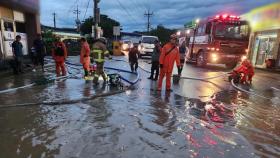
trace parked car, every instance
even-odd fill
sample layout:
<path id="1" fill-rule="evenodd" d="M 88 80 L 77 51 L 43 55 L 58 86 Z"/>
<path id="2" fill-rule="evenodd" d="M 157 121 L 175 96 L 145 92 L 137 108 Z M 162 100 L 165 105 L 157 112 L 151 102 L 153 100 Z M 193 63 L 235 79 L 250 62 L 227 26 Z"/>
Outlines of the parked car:
<path id="1" fill-rule="evenodd" d="M 123 40 L 122 43 L 122 51 L 128 51 L 131 47 L 132 49 L 133 45 L 132 41 L 128 40 Z"/>
<path id="2" fill-rule="evenodd" d="M 140 54 L 140 59 L 143 56 L 151 56 L 152 53 L 154 48 L 155 48 L 155 45 L 154 44 L 157 39 L 158 41 L 158 37 L 154 36 L 142 36 L 140 42 L 138 43 L 140 43 L 138 47 Z"/>

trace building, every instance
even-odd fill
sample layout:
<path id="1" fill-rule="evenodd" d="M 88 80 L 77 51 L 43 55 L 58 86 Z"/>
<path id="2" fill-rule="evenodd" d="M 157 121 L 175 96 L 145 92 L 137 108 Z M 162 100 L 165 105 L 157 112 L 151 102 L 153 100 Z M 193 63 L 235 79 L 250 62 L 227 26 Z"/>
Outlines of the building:
<path id="1" fill-rule="evenodd" d="M 0 65 L 6 60 L 12 57 L 13 55 L 12 51 L 11 44 L 14 40 L 16 35 L 21 35 L 24 48 L 24 55 L 27 55 L 32 42 L 36 37 L 37 34 L 41 32 L 40 26 L 39 13 L 39 0 L 0 0 Z"/>
<path id="2" fill-rule="evenodd" d="M 134 43 L 139 43 L 139 42 L 141 39 L 142 35 L 138 33 L 131 33 L 125 32 L 121 32 L 121 39 L 122 41 L 127 40 L 133 41 L 131 42 Z"/>
<path id="3" fill-rule="evenodd" d="M 76 31 L 78 30 L 74 28 L 56 28 L 42 25 L 41 27 L 42 31 L 43 32 L 51 30 L 54 35 L 60 37 L 62 41 L 65 40 L 77 40 L 81 38 L 82 37 L 80 33 Z"/>
<path id="4" fill-rule="evenodd" d="M 249 52 L 249 58 L 252 62 L 255 67 L 264 68 L 280 68 L 280 3 L 278 2 L 263 7 L 257 8 L 242 16 L 244 19 L 249 21 L 251 26 L 252 32 L 250 39 Z"/>

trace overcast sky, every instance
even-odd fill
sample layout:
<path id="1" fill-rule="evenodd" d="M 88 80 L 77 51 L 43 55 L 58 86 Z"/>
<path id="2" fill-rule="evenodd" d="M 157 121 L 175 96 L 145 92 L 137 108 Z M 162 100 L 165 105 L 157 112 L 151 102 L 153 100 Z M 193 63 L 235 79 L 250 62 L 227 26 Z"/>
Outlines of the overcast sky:
<path id="1" fill-rule="evenodd" d="M 254 8 L 275 2 L 279 2 L 279 0 L 101 0 L 100 4 L 101 13 L 106 15 L 120 22 L 124 29 L 124 31 L 133 31 L 137 30 L 142 31 L 146 29 L 147 18 L 143 15 L 149 9 L 153 14 L 151 21 L 152 27 L 156 27 L 158 24 L 162 24 L 167 27 L 174 28 L 179 28 L 183 27 L 184 23 L 196 18 L 203 18 L 221 13 L 227 13 L 240 15 L 249 11 Z M 93 0 L 41 0 L 41 22 L 45 25 L 53 26 L 53 18 L 52 13 L 57 12 L 57 27 L 74 27 L 76 15 L 74 15 L 73 10 L 78 6 L 82 13 L 78 16 L 81 20 L 93 15 Z"/>

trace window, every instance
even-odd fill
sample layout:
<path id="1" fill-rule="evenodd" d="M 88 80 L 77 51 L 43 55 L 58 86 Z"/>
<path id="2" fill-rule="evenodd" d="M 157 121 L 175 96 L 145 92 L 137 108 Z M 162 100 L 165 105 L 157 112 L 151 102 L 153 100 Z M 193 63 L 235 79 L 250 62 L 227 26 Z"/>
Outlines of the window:
<path id="1" fill-rule="evenodd" d="M 8 22 L 4 21 L 4 29 L 5 31 L 9 31 L 13 32 L 14 31 L 13 27 L 13 23 L 12 22 Z"/>
<path id="2" fill-rule="evenodd" d="M 206 31 L 205 32 L 206 34 L 210 34 L 211 33 L 212 23 L 208 22 L 206 26 Z"/>
<path id="3" fill-rule="evenodd" d="M 216 28 L 215 33 L 216 37 L 221 38 L 231 39 L 246 40 L 249 38 L 249 26 L 246 24 L 241 24 L 223 23 L 218 23 L 216 26 Z"/>
<path id="4" fill-rule="evenodd" d="M 202 24 L 204 25 L 199 26 L 198 30 L 198 34 L 204 34 L 205 33 L 206 25 L 207 24 Z"/>
<path id="5" fill-rule="evenodd" d="M 16 32 L 25 33 L 26 33 L 25 24 L 24 23 L 16 22 Z"/>

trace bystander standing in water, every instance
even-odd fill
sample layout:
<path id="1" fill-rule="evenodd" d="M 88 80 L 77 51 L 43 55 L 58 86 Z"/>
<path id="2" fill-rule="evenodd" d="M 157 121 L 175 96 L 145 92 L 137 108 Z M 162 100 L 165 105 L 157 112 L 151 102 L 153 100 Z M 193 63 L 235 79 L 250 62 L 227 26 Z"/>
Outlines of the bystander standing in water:
<path id="1" fill-rule="evenodd" d="M 155 47 L 152 54 L 152 59 L 151 74 L 149 78 L 147 78 L 153 80 L 157 81 L 158 80 L 159 72 L 159 60 L 161 52 L 161 46 L 159 41 L 157 39 L 155 42 Z M 154 76 L 154 72 L 156 71 L 155 78 Z"/>
<path id="2" fill-rule="evenodd" d="M 135 44 L 134 43 L 133 48 L 132 47 L 129 51 L 129 61 L 132 73 L 133 72 L 137 72 L 138 66 L 138 60 L 140 52 L 138 50 L 138 46 L 139 45 Z"/>
<path id="3" fill-rule="evenodd" d="M 21 39 L 21 37 L 22 36 L 18 35 L 17 34 L 16 39 L 12 44 L 12 48 L 14 60 L 13 65 L 14 70 L 14 74 L 23 73 L 23 46 L 21 42 L 20 43 Z"/>

